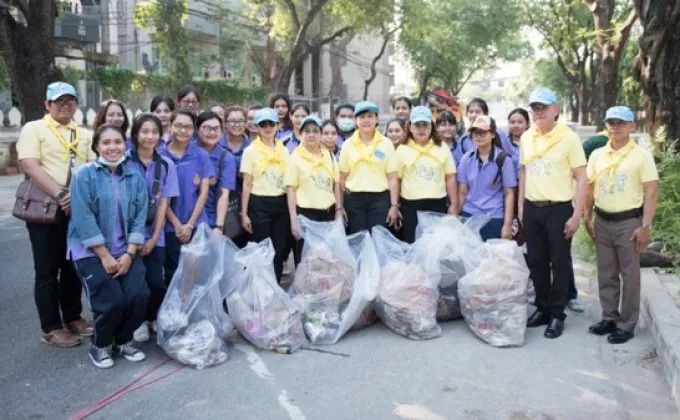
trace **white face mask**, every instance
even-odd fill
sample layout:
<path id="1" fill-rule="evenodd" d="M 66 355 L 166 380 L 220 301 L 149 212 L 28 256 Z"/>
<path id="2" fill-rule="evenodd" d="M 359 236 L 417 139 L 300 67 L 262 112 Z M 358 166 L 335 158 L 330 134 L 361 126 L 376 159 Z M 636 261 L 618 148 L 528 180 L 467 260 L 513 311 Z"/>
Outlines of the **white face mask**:
<path id="1" fill-rule="evenodd" d="M 111 162 L 107 160 L 102 156 L 101 155 L 99 156 L 97 161 L 101 164 L 108 167 L 114 167 L 118 166 L 124 162 L 126 158 L 127 157 L 123 154 L 120 159 L 114 162 Z"/>
<path id="2" fill-rule="evenodd" d="M 348 132 L 354 130 L 356 127 L 355 120 L 351 118 L 342 118 L 337 120 L 337 122 L 339 130 L 344 132 Z"/>

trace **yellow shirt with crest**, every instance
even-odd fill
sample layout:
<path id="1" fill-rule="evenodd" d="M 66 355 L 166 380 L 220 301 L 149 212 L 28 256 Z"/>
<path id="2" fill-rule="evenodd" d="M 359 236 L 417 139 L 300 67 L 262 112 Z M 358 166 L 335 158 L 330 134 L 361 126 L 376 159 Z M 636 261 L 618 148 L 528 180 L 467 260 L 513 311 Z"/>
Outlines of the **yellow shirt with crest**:
<path id="1" fill-rule="evenodd" d="M 658 181 L 658 172 L 652 154 L 643 147 L 630 140 L 627 145 L 618 150 L 613 150 L 609 144 L 597 149 L 591 154 L 587 169 L 589 181 L 594 184 L 595 205 L 602 210 L 609 213 L 616 213 L 641 208 L 644 202 L 644 192 L 643 183 Z"/>
<path id="2" fill-rule="evenodd" d="M 362 141 L 357 130 L 343 145 L 340 153 L 339 162 L 340 172 L 348 174 L 345 184 L 347 190 L 354 192 L 383 192 L 389 189 L 387 174 L 394 173 L 398 171 L 394 147 L 391 142 L 376 130 L 370 144 L 366 146 Z"/>
<path id="3" fill-rule="evenodd" d="M 335 204 L 334 186 L 339 176 L 339 170 L 334 158 L 327 149 L 322 148 L 320 157 L 314 156 L 300 144 L 291 155 L 288 168 L 285 175 L 285 186 L 296 188 L 296 197 L 297 205 L 302 208 L 324 210 L 329 208 Z"/>
<path id="4" fill-rule="evenodd" d="M 442 145 L 437 146 L 432 140 L 426 145 L 421 147 L 412 140 L 406 145 L 400 146 L 396 151 L 398 171 L 401 182 L 401 197 L 407 200 L 438 199 L 446 196 L 446 175 L 453 175 L 456 171 L 452 155 L 449 149 Z"/>
<path id="5" fill-rule="evenodd" d="M 522 135 L 520 146 L 520 161 L 525 170 L 525 198 L 530 201 L 542 201 L 565 202 L 571 201 L 574 195 L 573 176 L 573 169 L 586 166 L 585 154 L 579 136 L 566 125 L 558 123 L 550 132 L 542 135 L 538 133 L 536 126 L 533 126 Z"/>
<path id="6" fill-rule="evenodd" d="M 258 196 L 267 196 L 271 197 L 284 195 L 286 191 L 284 181 L 284 177 L 288 163 L 289 157 L 289 152 L 279 139 L 275 141 L 275 148 L 265 145 L 258 136 L 243 152 L 241 163 L 240 172 L 251 175 L 253 180 L 253 185 L 251 193 Z"/>

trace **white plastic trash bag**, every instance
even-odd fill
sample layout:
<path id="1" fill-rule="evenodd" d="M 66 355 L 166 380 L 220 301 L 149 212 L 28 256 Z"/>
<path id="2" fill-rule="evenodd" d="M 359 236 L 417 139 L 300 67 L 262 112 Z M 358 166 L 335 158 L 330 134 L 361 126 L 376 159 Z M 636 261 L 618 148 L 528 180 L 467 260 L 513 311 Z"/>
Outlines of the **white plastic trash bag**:
<path id="1" fill-rule="evenodd" d="M 169 286 L 164 300 L 159 310 L 157 321 L 157 343 L 173 359 L 197 369 L 201 369 L 225 362 L 228 356 L 226 340 L 233 330 L 233 324 L 223 307 L 224 290 L 228 288 L 229 279 L 237 273 L 239 269 L 233 262 L 233 257 L 238 249 L 227 237 L 213 235 L 212 231 L 206 224 L 200 224 L 190 244 L 182 246 L 178 268 Z"/>
<path id="2" fill-rule="evenodd" d="M 351 329 L 367 325 L 371 320 L 372 307 L 369 305 L 376 295 L 380 271 L 374 246 L 367 231 L 347 237 L 342 221 L 324 222 L 316 222 L 300 216 L 299 221 L 304 241 L 302 258 L 296 272 L 295 279 L 289 290 L 289 294 L 302 310 L 303 325 L 306 336 L 313 344 L 334 344 Z"/>
<path id="3" fill-rule="evenodd" d="M 287 294 L 277 283 L 273 265 L 274 251 L 270 238 L 257 244 L 251 242 L 243 249 L 236 253 L 235 261 L 246 268 L 241 274 L 234 279 L 231 290 L 227 298 L 227 306 L 236 328 L 244 338 L 260 349 L 273 350 L 279 353 L 290 354 L 301 348 L 306 342 L 302 328 L 300 311 Z"/>
<path id="4" fill-rule="evenodd" d="M 381 268 L 380 281 L 375 306 L 378 316 L 387 327 L 399 334 L 411 339 L 431 339 L 441 336 L 441 330 L 436 320 L 438 297 L 438 286 L 440 278 L 437 256 L 429 252 L 427 243 L 418 239 L 413 245 L 399 241 L 385 227 L 377 226 L 372 229 L 372 236 L 376 249 Z"/>
<path id="5" fill-rule="evenodd" d="M 507 240 L 490 240 L 485 244 L 487 255 L 477 269 L 468 274 L 459 281 L 458 290 L 463 315 L 468 325 L 476 335 L 489 344 L 496 347 L 513 346 L 521 346 L 524 342 L 527 318 L 527 287 L 529 272 L 523 255 L 516 242 Z"/>

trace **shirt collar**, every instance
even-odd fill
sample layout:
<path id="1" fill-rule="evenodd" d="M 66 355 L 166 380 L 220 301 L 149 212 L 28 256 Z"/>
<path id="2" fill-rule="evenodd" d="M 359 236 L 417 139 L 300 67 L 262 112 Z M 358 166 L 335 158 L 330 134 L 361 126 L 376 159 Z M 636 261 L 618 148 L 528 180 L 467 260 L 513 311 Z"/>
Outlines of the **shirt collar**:
<path id="1" fill-rule="evenodd" d="M 147 165 L 142 161 L 138 154 L 137 149 L 133 148 L 129 150 L 128 155 L 128 160 L 132 162 L 135 162 L 140 164 L 146 169 L 148 169 Z M 161 159 L 160 155 L 156 149 L 155 151 L 154 149 L 151 163 L 155 163 L 154 162 Z"/>
<path id="2" fill-rule="evenodd" d="M 489 154 L 487 163 L 490 162 L 495 161 L 496 157 L 498 153 L 497 148 L 496 146 L 492 145 L 491 150 Z M 484 164 L 481 158 L 479 153 L 479 149 L 477 148 L 474 153 L 475 156 L 477 160 L 479 167 L 481 168 Z"/>

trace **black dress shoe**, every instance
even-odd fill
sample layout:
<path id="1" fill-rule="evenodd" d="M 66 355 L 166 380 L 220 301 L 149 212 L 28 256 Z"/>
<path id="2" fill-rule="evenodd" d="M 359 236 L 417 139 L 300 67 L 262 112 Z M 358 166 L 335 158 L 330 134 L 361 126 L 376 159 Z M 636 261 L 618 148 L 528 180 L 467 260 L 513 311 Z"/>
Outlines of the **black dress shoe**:
<path id="1" fill-rule="evenodd" d="M 543 325 L 547 325 L 549 323 L 550 319 L 549 315 L 542 313 L 540 310 L 536 310 L 528 319 L 527 323 L 527 327 L 531 328 L 538 327 Z"/>
<path id="2" fill-rule="evenodd" d="M 564 328 L 564 321 L 560 320 L 556 318 L 552 318 L 549 323 L 544 333 L 544 337 L 551 339 L 557 338 L 562 335 Z"/>
<path id="3" fill-rule="evenodd" d="M 603 335 L 610 334 L 616 331 L 616 322 L 612 320 L 603 320 L 599 322 L 590 326 L 589 328 L 589 332 L 596 335 Z"/>
<path id="4" fill-rule="evenodd" d="M 607 341 L 612 344 L 621 344 L 625 343 L 634 337 L 633 331 L 627 331 L 619 328 L 615 328 L 617 329 L 607 337 Z"/>

